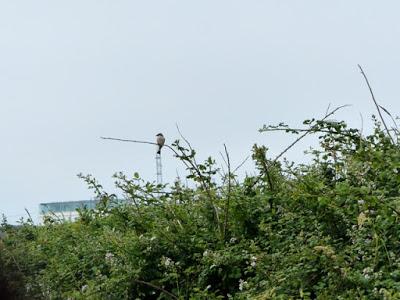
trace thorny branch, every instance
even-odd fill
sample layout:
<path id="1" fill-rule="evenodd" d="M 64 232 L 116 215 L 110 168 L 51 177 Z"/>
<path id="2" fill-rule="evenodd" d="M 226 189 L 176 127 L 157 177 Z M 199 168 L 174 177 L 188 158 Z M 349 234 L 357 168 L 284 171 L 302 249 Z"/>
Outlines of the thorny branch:
<path id="1" fill-rule="evenodd" d="M 276 162 L 279 158 L 289 150 L 296 144 L 310 133 L 314 132 L 313 130 L 318 126 L 317 124 L 313 126 L 312 126 L 287 147 L 277 156 L 275 158 L 272 162 Z M 326 111 L 325 116 L 320 121 L 324 121 L 328 118 L 334 114 L 339 110 L 350 105 L 344 105 L 337 107 L 330 112 Z M 261 176 L 260 176 L 252 183 L 251 187 L 253 187 L 261 180 Z M 270 188 L 272 188 L 272 182 L 268 172 L 267 173 L 267 179 L 269 182 Z M 269 166 L 265 165 L 266 171 L 268 171 L 267 167 Z"/>
<path id="2" fill-rule="evenodd" d="M 311 130 L 317 126 L 315 125 L 311 127 L 309 131 L 307 131 L 296 139 L 296 140 L 287 147 L 273 160 L 274 162 L 278 160 L 284 154 L 289 150 L 296 144 L 311 132 L 313 131 Z M 347 107 L 350 105 L 343 105 L 336 108 L 329 113 L 325 114 L 324 119 L 323 117 L 321 121 L 324 121 L 339 110 L 345 107 Z"/>

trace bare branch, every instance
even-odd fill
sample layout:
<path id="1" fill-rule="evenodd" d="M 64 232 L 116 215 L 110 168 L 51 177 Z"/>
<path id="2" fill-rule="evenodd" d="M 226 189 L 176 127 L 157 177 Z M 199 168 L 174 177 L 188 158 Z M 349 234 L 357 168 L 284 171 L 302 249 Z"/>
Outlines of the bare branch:
<path id="1" fill-rule="evenodd" d="M 186 143 L 190 149 L 190 150 L 194 150 L 193 149 L 189 141 L 185 138 L 181 132 L 179 127 L 177 123 L 176 126 L 178 132 L 181 137 Z"/>
<path id="2" fill-rule="evenodd" d="M 373 101 L 375 105 L 381 120 L 385 128 L 385 129 L 393 144 L 395 144 L 394 140 L 389 131 L 385 121 L 382 115 L 380 107 L 377 102 L 375 98 L 374 94 L 368 79 L 365 73 L 360 65 L 358 63 L 358 66 L 363 76 L 368 87 Z"/>
<path id="3" fill-rule="evenodd" d="M 233 173 L 234 173 L 245 164 L 250 157 L 250 155 L 249 155 L 234 169 Z"/>
<path id="4" fill-rule="evenodd" d="M 126 142 L 141 143 L 148 144 L 157 145 L 157 143 L 145 141 L 135 140 L 128 139 L 124 139 L 108 137 L 100 137 L 101 139 L 110 140 L 121 141 Z"/>
<path id="5" fill-rule="evenodd" d="M 395 127 L 392 127 L 393 130 L 397 133 L 399 133 L 399 129 L 396 121 L 387 109 L 380 105 L 379 106 L 391 119 Z"/>
<path id="6" fill-rule="evenodd" d="M 225 158 L 222 153 L 223 152 L 219 152 L 219 153 L 225 164 L 227 167 L 228 164 Z"/>
<path id="7" fill-rule="evenodd" d="M 139 143 L 146 144 L 154 145 L 158 146 L 158 144 L 154 142 L 145 141 L 135 140 L 128 139 L 124 139 L 109 137 L 99 137 L 102 139 L 107 140 L 111 140 L 125 142 Z M 179 154 L 170 146 L 166 144 L 165 143 L 163 147 L 166 147 L 173 151 L 176 156 L 179 156 Z"/>

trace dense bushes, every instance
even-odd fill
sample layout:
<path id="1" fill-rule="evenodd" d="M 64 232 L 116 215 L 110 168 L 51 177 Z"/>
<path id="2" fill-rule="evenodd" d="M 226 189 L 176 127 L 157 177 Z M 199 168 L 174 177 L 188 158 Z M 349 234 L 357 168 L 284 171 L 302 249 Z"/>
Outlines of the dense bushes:
<path id="1" fill-rule="evenodd" d="M 92 176 L 82 176 L 101 200 L 97 210 L 80 210 L 80 217 L 76 222 L 70 223 L 48 218 L 43 226 L 35 226 L 29 220 L 18 229 L 2 224 L 7 236 L 0 243 L 1 272 L 9 287 L 30 299 L 291 299 L 357 299 L 400 299 L 400 192 L 400 151 L 398 142 L 392 141 L 376 121 L 374 133 L 364 137 L 355 129 L 348 129 L 343 122 L 307 120 L 304 124 L 310 126 L 306 131 L 319 135 L 320 148 L 312 151 L 313 162 L 307 165 L 294 165 L 285 161 L 267 159 L 267 148 L 258 145 L 253 146 L 253 156 L 258 172 L 258 176 L 248 176 L 240 182 L 233 173 L 227 152 L 225 172 L 219 180 L 214 177 L 219 173 L 211 157 L 203 164 L 196 163 L 195 152 L 188 143 L 188 150 L 177 141 L 171 146 L 177 158 L 186 165 L 190 178 L 199 184 L 195 189 L 188 188 L 178 181 L 170 188 L 143 182 L 137 173 L 131 179 L 122 174 L 115 174 L 116 184 L 129 200 L 128 204 L 113 205 L 117 198 L 105 192 Z M 301 132 L 281 124 L 276 127 L 264 127 L 261 131 L 282 129 L 294 133 Z M 392 131 L 393 140 L 397 141 L 398 131 Z"/>

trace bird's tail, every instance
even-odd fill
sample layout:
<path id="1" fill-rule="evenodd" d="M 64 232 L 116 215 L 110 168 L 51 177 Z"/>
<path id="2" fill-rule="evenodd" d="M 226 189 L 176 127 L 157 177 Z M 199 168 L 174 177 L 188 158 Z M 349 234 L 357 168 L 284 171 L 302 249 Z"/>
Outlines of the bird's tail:
<path id="1" fill-rule="evenodd" d="M 161 154 L 161 150 L 162 146 L 159 146 L 159 148 L 157 152 L 157 154 Z"/>

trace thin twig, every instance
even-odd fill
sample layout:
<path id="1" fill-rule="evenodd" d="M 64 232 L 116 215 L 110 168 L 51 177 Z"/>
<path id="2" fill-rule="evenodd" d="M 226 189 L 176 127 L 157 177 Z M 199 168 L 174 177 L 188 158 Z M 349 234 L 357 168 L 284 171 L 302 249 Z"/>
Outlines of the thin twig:
<path id="1" fill-rule="evenodd" d="M 185 138 L 181 132 L 179 127 L 178 124 L 175 124 L 178 132 L 179 134 L 186 143 L 190 149 L 190 150 L 194 150 L 193 149 L 189 141 Z"/>
<path id="2" fill-rule="evenodd" d="M 267 159 L 265 156 L 265 160 L 263 160 L 264 173 L 267 175 L 267 179 L 270 187 L 271 192 L 275 191 L 274 190 L 272 181 L 268 167 L 267 163 Z"/>
<path id="3" fill-rule="evenodd" d="M 391 118 L 391 119 L 394 125 L 395 126 L 390 128 L 392 129 L 389 131 L 394 131 L 394 134 L 395 132 L 397 143 L 399 139 L 398 135 L 399 137 L 400 132 L 396 121 L 393 117 L 388 110 L 381 105 L 378 106 Z"/>
<path id="4" fill-rule="evenodd" d="M 393 207 L 389 206 L 388 207 L 394 211 L 398 216 L 400 216 L 400 212 Z"/>
<path id="5" fill-rule="evenodd" d="M 170 297 L 178 300 L 179 298 L 170 292 L 164 289 L 149 282 L 144 281 L 135 279 L 134 282 L 149 286 L 160 291 L 164 293 Z"/>
<path id="6" fill-rule="evenodd" d="M 397 123 L 393 117 L 388 110 L 381 105 L 378 106 L 391 118 L 391 119 L 396 129 L 398 130 L 398 126 Z"/>
<path id="7" fill-rule="evenodd" d="M 192 146 L 191 145 L 191 144 L 185 137 L 180 130 L 179 126 L 177 125 L 179 124 L 175 124 L 178 132 L 181 137 L 187 145 L 192 152 L 193 154 L 194 152 L 194 150 Z M 198 167 L 198 165 L 195 157 L 193 155 L 193 161 L 195 166 Z"/>
<path id="8" fill-rule="evenodd" d="M 200 182 L 203 188 L 206 192 L 213 207 L 217 221 L 218 226 L 221 233 L 221 230 L 220 225 L 221 227 L 220 220 L 218 210 L 214 203 L 211 193 L 209 184 L 206 184 L 205 179 L 204 181 L 204 176 L 202 175 L 194 155 L 193 154 L 192 160 L 187 160 L 187 161 L 192 167 L 192 168 L 200 179 Z M 194 153 L 194 149 L 192 147 L 190 143 L 184 136 L 180 130 L 178 124 L 176 124 L 176 126 L 177 130 L 181 137 L 185 142 L 188 146 L 192 153 Z M 181 151 L 184 156 L 185 154 Z"/>
<path id="9" fill-rule="evenodd" d="M 34 224 L 33 218 L 32 217 L 30 213 L 26 207 L 25 210 L 29 217 L 30 222 L 33 224 Z"/>
<path id="10" fill-rule="evenodd" d="M 361 121 L 360 135 L 359 142 L 359 146 L 361 146 L 363 137 L 364 121 L 363 117 L 361 113 L 361 112 L 359 113 Z"/>
<path id="11" fill-rule="evenodd" d="M 200 179 L 204 189 L 208 191 L 207 185 L 202 181 L 203 177 L 198 167 L 198 165 L 194 156 L 193 155 L 192 160 L 194 161 L 188 160 L 189 163 L 196 172 Z M 191 145 L 189 141 L 184 137 L 179 128 L 178 124 L 176 124 L 176 127 L 178 132 L 181 137 L 185 142 L 189 148 L 192 152 L 192 154 L 194 150 Z M 186 156 L 186 154 L 181 151 L 182 153 L 182 155 Z"/>
<path id="12" fill-rule="evenodd" d="M 296 144 L 311 132 L 317 125 L 313 125 L 315 126 L 311 126 L 310 130 L 305 132 L 305 133 L 300 136 L 293 142 L 288 146 L 277 156 L 275 158 L 272 162 L 276 162 L 279 158 L 289 150 Z M 350 105 L 345 104 L 347 105 L 343 105 L 336 108 L 330 112 L 325 114 L 324 118 L 321 119 L 322 122 L 342 108 L 350 106 Z M 251 187 L 253 187 L 261 180 L 261 176 L 258 176 L 256 180 L 252 183 Z M 271 190 L 272 188 L 272 182 L 268 172 L 266 173 L 270 186 Z M 269 167 L 267 166 L 263 166 L 267 168 Z"/>
<path id="13" fill-rule="evenodd" d="M 234 169 L 233 173 L 234 173 L 241 167 L 245 164 L 250 157 L 250 155 L 249 155 Z"/>
<path id="14" fill-rule="evenodd" d="M 360 135 L 361 137 L 363 134 L 364 124 L 364 120 L 362 115 L 361 112 L 359 113 L 361 122 Z"/>
<path id="15" fill-rule="evenodd" d="M 22 270 L 17 261 L 12 253 L 10 253 L 10 255 L 15 264 L 17 268 L 20 273 L 23 273 Z"/>
<path id="16" fill-rule="evenodd" d="M 326 111 L 325 114 L 326 116 L 329 112 L 329 108 L 330 110 L 331 103 L 329 103 Z"/>
<path id="17" fill-rule="evenodd" d="M 276 161 L 284 154 L 296 144 L 311 132 L 312 131 L 307 131 L 299 137 L 292 143 L 287 147 L 273 160 L 274 162 Z M 350 106 L 348 105 L 343 105 L 336 108 L 329 113 L 325 115 L 325 117 L 321 120 L 323 121 L 335 113 L 340 109 L 346 107 Z M 313 128 L 315 125 L 310 128 L 310 129 L 314 129 Z"/>
<path id="18" fill-rule="evenodd" d="M 110 140 L 121 141 L 125 142 L 142 143 L 147 144 L 158 145 L 157 143 L 145 141 L 135 140 L 128 139 L 124 139 L 108 137 L 100 137 L 101 139 Z"/>
<path id="19" fill-rule="evenodd" d="M 221 178 L 222 178 L 226 177 L 226 173 L 224 168 L 222 164 L 221 169 L 222 170 L 217 170 L 217 172 Z"/>
<path id="20" fill-rule="evenodd" d="M 146 141 L 134 140 L 128 139 L 124 139 L 109 137 L 100 137 L 101 139 L 108 140 L 120 141 L 125 142 L 140 143 L 145 144 L 149 144 L 158 146 L 158 144 L 153 142 Z M 166 144 L 164 144 L 163 147 L 167 147 L 168 148 L 172 151 L 173 151 L 175 155 L 179 157 L 179 154 L 170 146 Z"/>
<path id="21" fill-rule="evenodd" d="M 336 133 L 331 131 L 330 130 L 320 129 L 311 128 L 307 129 L 291 128 L 290 129 L 286 128 L 267 128 L 262 130 L 263 132 L 272 131 L 278 131 L 295 132 L 313 132 L 330 133 Z"/>
<path id="22" fill-rule="evenodd" d="M 231 170 L 230 157 L 225 144 L 224 143 L 224 148 L 226 157 L 227 159 L 228 177 L 228 190 L 227 199 L 225 207 L 225 216 L 223 232 L 223 237 L 225 240 L 226 236 L 226 232 L 228 221 L 229 207 L 230 203 L 231 189 Z"/>
<path id="23" fill-rule="evenodd" d="M 380 104 L 379 106 L 376 100 L 372 89 L 368 79 L 366 75 L 361 66 L 361 65 L 358 64 L 358 66 L 363 76 L 368 87 L 373 101 L 375 105 L 381 120 L 385 128 L 385 129 L 393 144 L 395 144 L 394 140 L 389 131 L 385 121 L 383 117 L 380 108 Z"/>
<path id="24" fill-rule="evenodd" d="M 225 164 L 227 167 L 228 164 L 225 158 L 222 153 L 223 152 L 219 152 L 219 153 Z"/>
<path id="25" fill-rule="evenodd" d="M 177 179 L 179 182 L 181 181 L 178 169 L 176 169 L 176 173 Z"/>

